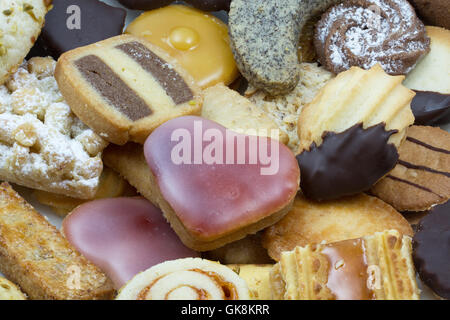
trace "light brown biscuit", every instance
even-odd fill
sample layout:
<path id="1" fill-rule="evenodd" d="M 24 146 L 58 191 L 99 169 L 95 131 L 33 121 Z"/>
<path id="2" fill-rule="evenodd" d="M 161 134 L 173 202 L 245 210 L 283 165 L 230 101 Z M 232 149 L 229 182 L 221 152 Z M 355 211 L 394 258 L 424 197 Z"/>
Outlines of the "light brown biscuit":
<path id="1" fill-rule="evenodd" d="M 249 288 L 250 292 L 251 299 L 256 300 L 272 300 L 272 295 L 270 283 L 270 272 L 273 266 L 272 264 L 233 264 L 227 266 L 237 273 L 241 278 L 245 280 Z"/>
<path id="2" fill-rule="evenodd" d="M 389 230 L 360 238 L 325 244 L 312 244 L 301 247 L 297 247 L 292 251 L 282 253 L 280 262 L 275 265 L 271 271 L 270 280 L 274 300 L 420 300 L 420 293 L 416 281 L 414 266 L 412 259 L 411 237 L 402 235 L 397 230 Z"/>
<path id="3" fill-rule="evenodd" d="M 450 95 L 450 30 L 442 28 L 430 26 L 426 27 L 427 34 L 431 40 L 431 50 L 417 65 L 406 77 L 404 84 L 408 88 L 416 90 L 437 92 Z"/>
<path id="4" fill-rule="evenodd" d="M 413 126 L 409 128 L 406 140 L 402 144 L 399 150 L 399 162 L 395 168 L 383 179 L 378 182 L 371 190 L 371 192 L 400 211 L 422 211 L 427 210 L 433 205 L 444 203 L 450 198 L 450 133 L 436 127 L 424 126 Z"/>
<path id="5" fill-rule="evenodd" d="M 62 55 L 58 61 L 55 73 L 61 92 L 75 114 L 92 129 L 107 140 L 116 144 L 124 145 L 129 140 L 140 143 L 144 143 L 149 134 L 157 127 L 170 119 L 185 115 L 200 114 L 202 102 L 201 91 L 193 79 L 177 62 L 161 49 L 143 39 L 129 35 L 121 35 L 88 46 L 75 49 Z"/>
<path id="6" fill-rule="evenodd" d="M 94 198 L 86 200 L 75 198 L 65 196 L 40 190 L 34 190 L 33 195 L 39 202 L 50 207 L 60 216 L 65 216 L 78 206 L 87 201 L 90 201 L 96 199 L 111 198 L 125 196 L 132 196 L 136 195 L 136 190 L 132 187 L 112 169 L 105 167 L 100 177 L 99 187 L 98 188 Z"/>
<path id="7" fill-rule="evenodd" d="M 26 300 L 26 297 L 17 286 L 8 280 L 2 277 L 0 277 L 0 300 Z"/>
<path id="8" fill-rule="evenodd" d="M 356 238 L 393 228 L 403 234 L 412 236 L 413 232 L 410 225 L 401 214 L 380 199 L 363 194 L 337 200 L 325 202 L 315 202 L 298 195 L 292 209 L 286 216 L 277 223 L 265 230 L 263 238 L 263 246 L 268 249 L 269 256 L 278 261 L 282 252 L 292 250 L 297 246 L 305 246 L 312 243 L 328 243 Z"/>
<path id="9" fill-rule="evenodd" d="M 74 250 L 60 232 L 22 198 L 6 183 L 1 183 L 0 188 L 0 272 L 19 285 L 24 292 L 32 299 L 66 300 L 112 299 L 114 291 L 111 281 L 95 266 Z"/>
<path id="10" fill-rule="evenodd" d="M 4 83 L 11 74 L 15 72 L 34 44 L 38 37 L 44 24 L 44 18 L 46 14 L 51 7 L 52 0 L 2 0 L 0 3 L 0 85 Z"/>
<path id="11" fill-rule="evenodd" d="M 229 88 L 222 84 L 219 84 L 204 90 L 204 99 L 201 116 L 205 118 L 216 122 L 233 131 L 254 135 L 272 137 L 277 139 L 284 144 L 288 144 L 289 138 L 287 134 L 277 126 L 277 124 L 268 115 L 246 98 L 242 96 L 237 92 Z"/>
<path id="12" fill-rule="evenodd" d="M 157 185 L 156 178 L 152 173 L 145 159 L 142 146 L 134 143 L 129 143 L 123 146 L 110 145 L 105 152 L 103 159 L 108 166 L 119 173 L 123 177 L 142 195 L 156 205 L 161 208 L 172 227 L 185 245 L 197 251 L 208 251 L 216 249 L 233 242 L 243 239 L 246 235 L 255 233 L 273 224 L 281 219 L 291 209 L 293 200 L 284 207 L 269 216 L 247 226 L 238 229 L 233 232 L 221 237 L 213 239 L 198 239 L 192 236 L 188 230 L 183 225 L 171 207 L 163 197 Z"/>
<path id="13" fill-rule="evenodd" d="M 253 235 L 249 235 L 243 239 L 230 243 L 220 248 L 210 251 L 205 252 L 201 255 L 205 258 L 210 260 L 219 261 L 224 264 L 264 264 L 273 263 L 273 260 L 268 256 L 267 251 L 262 245 L 261 242 L 262 233 L 260 232 Z"/>

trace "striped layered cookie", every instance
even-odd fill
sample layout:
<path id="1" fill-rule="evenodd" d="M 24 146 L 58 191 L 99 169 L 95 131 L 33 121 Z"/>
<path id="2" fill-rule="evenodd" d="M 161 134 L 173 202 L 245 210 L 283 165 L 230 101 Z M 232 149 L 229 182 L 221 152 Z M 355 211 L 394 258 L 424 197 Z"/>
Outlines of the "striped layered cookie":
<path id="1" fill-rule="evenodd" d="M 121 145 L 129 141 L 143 143 L 149 134 L 160 125 L 170 119 L 185 115 L 197 114 L 201 112 L 202 101 L 201 90 L 196 84 L 193 78 L 172 59 L 169 55 L 159 48 L 142 39 L 128 35 L 121 35 L 88 46 L 75 49 L 62 55 L 58 62 L 55 73 L 58 84 L 63 95 L 75 114 L 86 124 L 96 132 L 110 142 Z"/>
<path id="2" fill-rule="evenodd" d="M 296 247 L 293 251 L 283 252 L 280 261 L 271 269 L 270 280 L 274 300 L 419 300 L 419 290 L 416 283 L 414 266 L 412 260 L 411 237 L 403 236 L 396 230 L 389 230 L 360 238 L 336 242 L 328 244 L 308 245 L 304 247 Z"/>

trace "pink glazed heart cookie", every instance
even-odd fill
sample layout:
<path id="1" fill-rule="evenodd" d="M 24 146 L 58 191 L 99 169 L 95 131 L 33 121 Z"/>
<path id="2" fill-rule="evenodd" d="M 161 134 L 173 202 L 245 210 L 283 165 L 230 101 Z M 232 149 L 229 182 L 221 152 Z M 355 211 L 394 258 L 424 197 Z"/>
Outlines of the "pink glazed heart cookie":
<path id="1" fill-rule="evenodd" d="M 276 140 L 265 137 L 244 135 L 229 130 L 215 122 L 194 116 L 187 116 L 170 120 L 156 129 L 147 140 L 144 147 L 144 154 L 149 167 L 151 181 L 150 200 L 161 208 L 172 227 L 186 246 L 199 251 L 211 250 L 242 238 L 274 224 L 288 212 L 299 187 L 300 173 L 294 156 L 290 150 Z"/>
<path id="2" fill-rule="evenodd" d="M 167 260 L 189 257 L 199 257 L 198 253 L 184 246 L 164 218 L 161 211 L 144 198 L 120 198 L 96 200 L 77 207 L 63 222 L 62 229 L 65 236 L 74 247 L 89 260 L 100 268 L 113 282 L 116 289 L 120 288 L 138 273 Z"/>

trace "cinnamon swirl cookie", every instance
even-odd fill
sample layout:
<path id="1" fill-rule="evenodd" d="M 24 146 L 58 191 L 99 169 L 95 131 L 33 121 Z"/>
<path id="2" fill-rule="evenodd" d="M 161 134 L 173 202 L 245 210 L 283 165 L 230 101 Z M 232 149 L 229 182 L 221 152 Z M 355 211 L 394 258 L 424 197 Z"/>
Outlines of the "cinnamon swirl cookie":
<path id="1" fill-rule="evenodd" d="M 198 258 L 186 258 L 177 260 L 167 261 L 155 266 L 137 275 L 120 290 L 117 300 L 174 300 L 178 299 L 193 300 L 246 300 L 250 299 L 250 295 L 248 287 L 245 281 L 229 268 L 218 263 Z"/>
<path id="2" fill-rule="evenodd" d="M 322 17 L 316 26 L 314 43 L 319 60 L 327 69 L 337 74 L 346 70 L 353 66 L 358 66 L 365 69 L 369 69 L 377 63 L 381 64 L 386 73 L 393 75 L 407 74 L 421 57 L 429 51 L 430 41 L 426 34 L 425 27 L 416 15 L 412 6 L 405 0 L 349 0 L 330 8 Z"/>

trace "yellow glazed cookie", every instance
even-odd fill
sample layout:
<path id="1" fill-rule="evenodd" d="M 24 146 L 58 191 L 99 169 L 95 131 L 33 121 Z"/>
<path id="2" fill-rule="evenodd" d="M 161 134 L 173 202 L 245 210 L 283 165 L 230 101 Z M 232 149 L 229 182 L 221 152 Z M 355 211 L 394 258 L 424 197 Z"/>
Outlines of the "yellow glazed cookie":
<path id="1" fill-rule="evenodd" d="M 219 83 L 229 84 L 237 78 L 238 72 L 229 44 L 228 28 L 222 21 L 212 15 L 199 10 L 181 5 L 173 5 L 150 11 L 143 14 L 130 24 L 126 30 L 127 33 L 142 37 L 165 50 L 181 64 L 194 78 L 199 86 L 203 88 Z"/>

